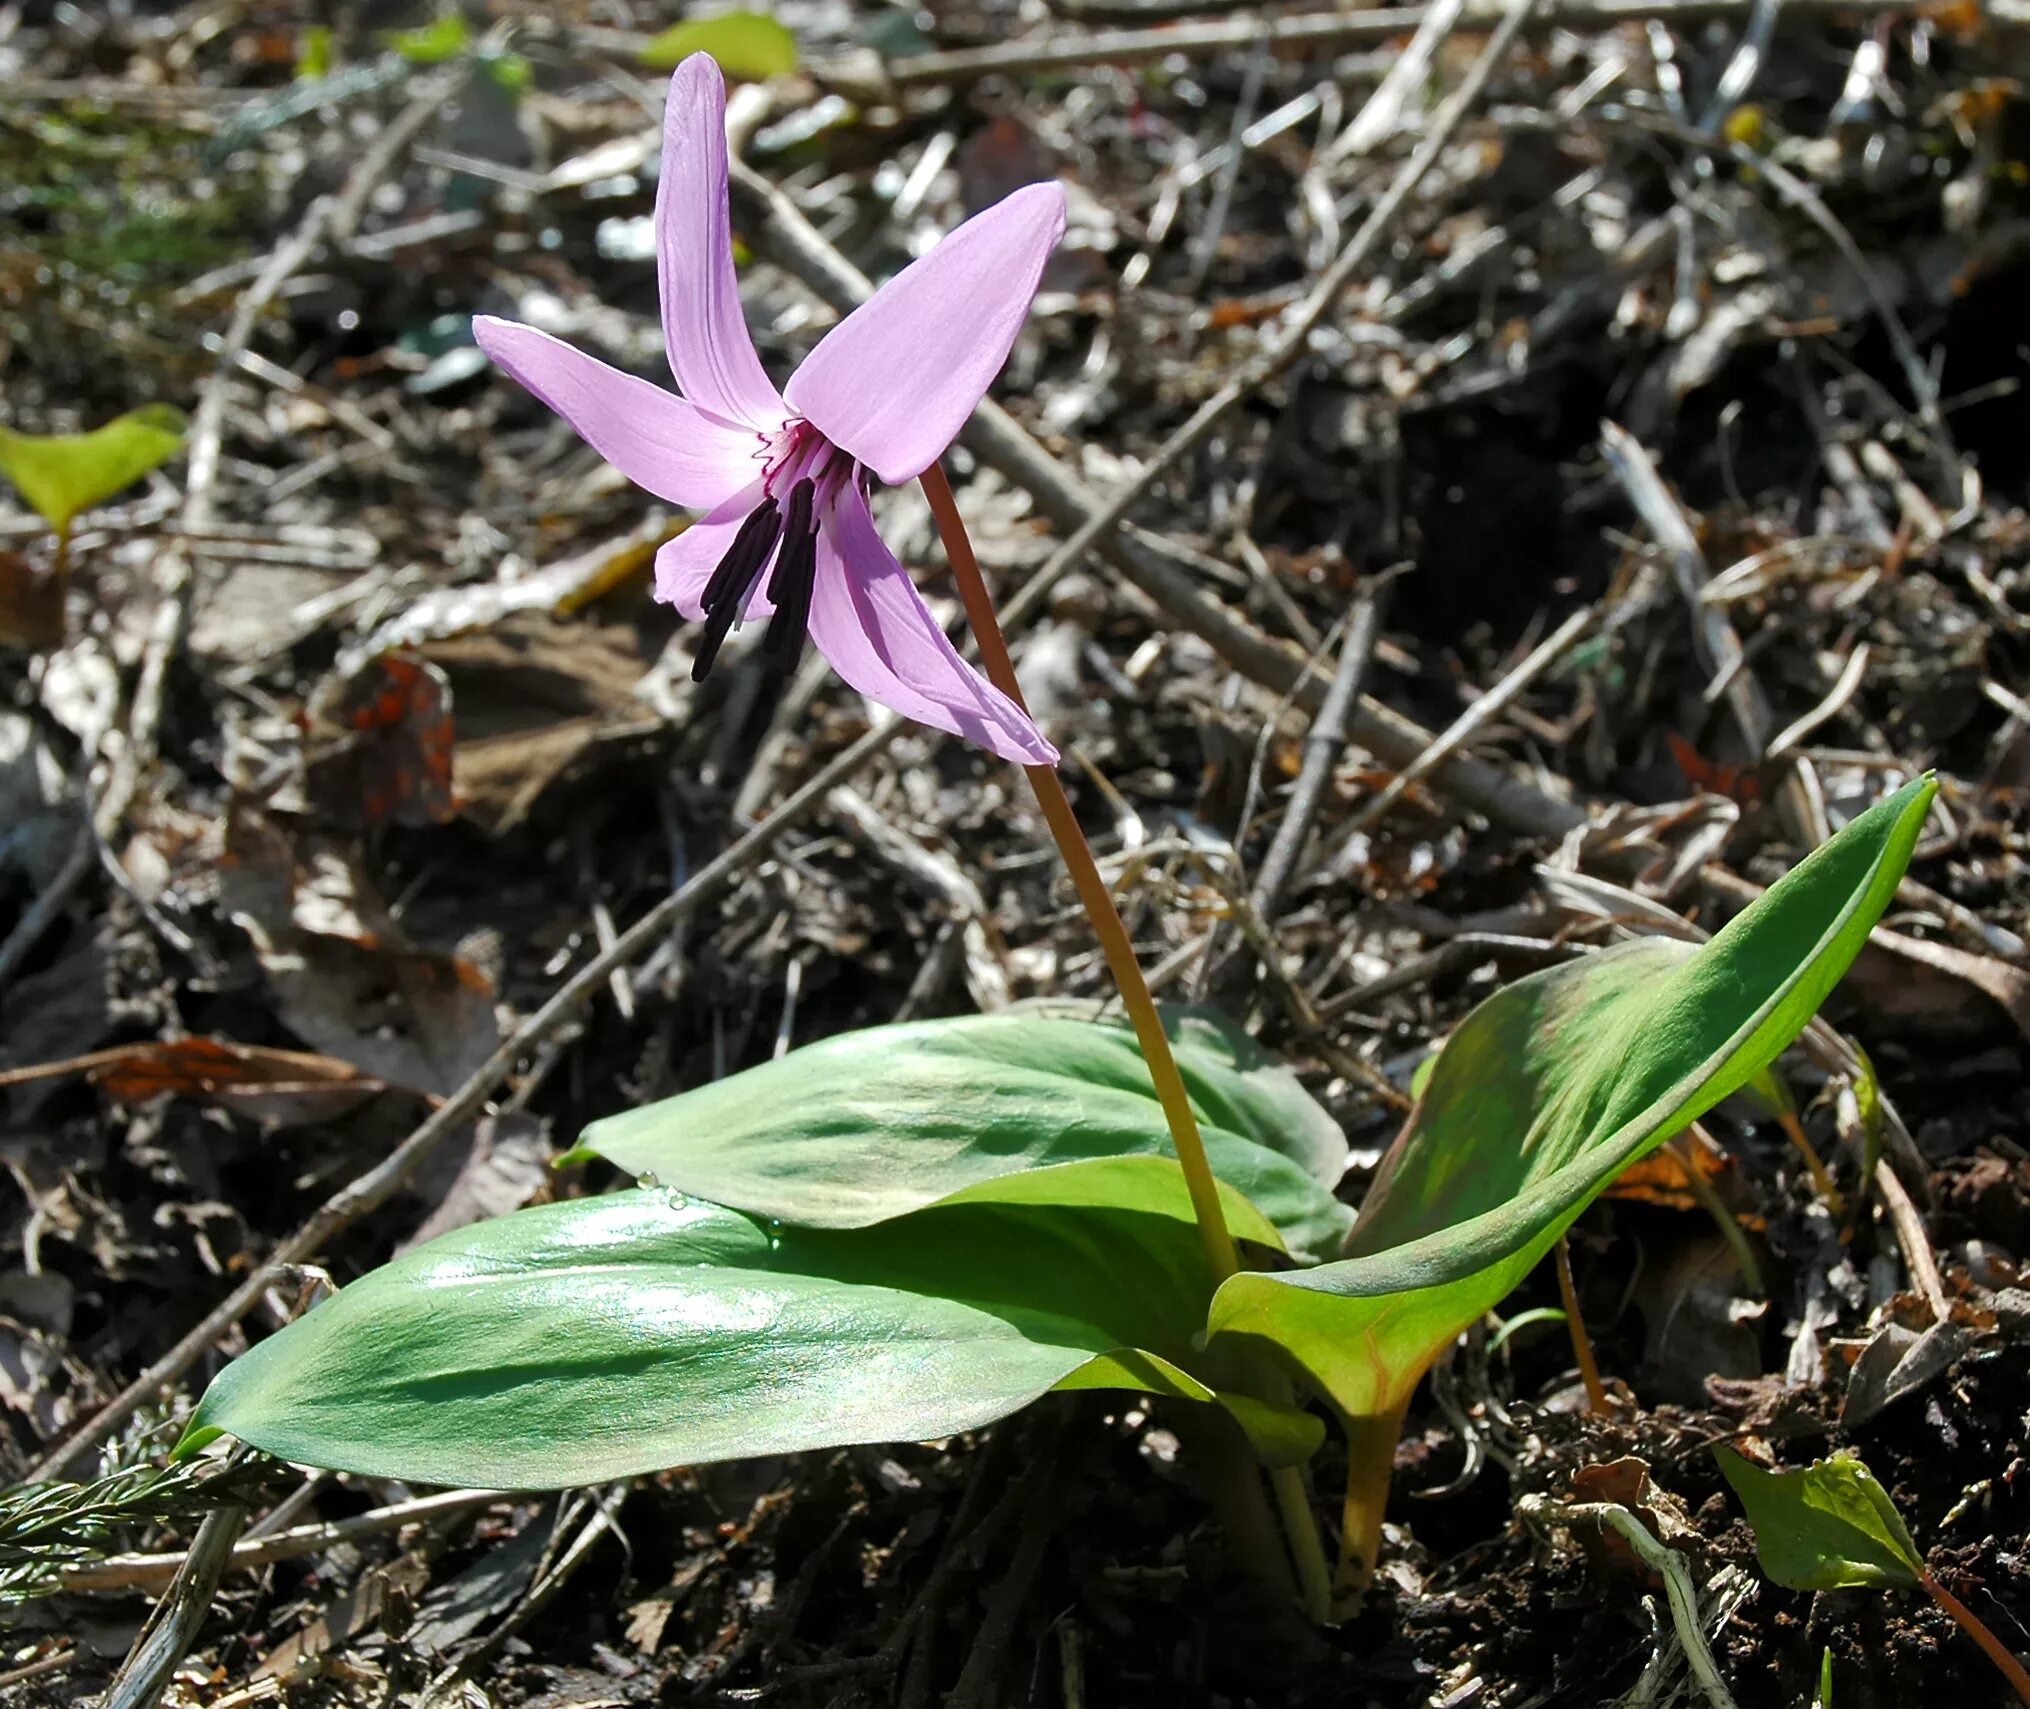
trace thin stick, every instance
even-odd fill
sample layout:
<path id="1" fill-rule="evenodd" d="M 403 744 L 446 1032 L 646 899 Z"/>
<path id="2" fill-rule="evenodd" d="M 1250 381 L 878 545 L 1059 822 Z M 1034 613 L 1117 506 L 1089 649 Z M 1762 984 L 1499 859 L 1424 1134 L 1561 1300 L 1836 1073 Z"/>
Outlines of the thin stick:
<path id="1" fill-rule="evenodd" d="M 1563 654 L 1595 620 L 1595 610 L 1590 606 L 1576 611 L 1489 691 L 1481 695 L 1450 724 L 1412 764 L 1401 769 L 1353 821 L 1347 836 L 1364 833 L 1378 823 L 1413 785 L 1434 770 L 1503 711 L 1530 684 Z"/>
<path id="2" fill-rule="evenodd" d="M 1248 618 L 1207 593 L 1181 568 L 1174 543 L 1136 531 L 1117 531 L 1098 542 L 1098 550 L 1179 629 L 1202 637 L 1235 671 L 1315 715 L 1327 686 L 1311 680 L 1308 655 L 1257 628 Z M 730 180 L 741 214 L 757 248 L 837 309 L 850 310 L 871 295 L 872 285 L 810 222 L 784 192 L 735 159 Z M 1033 498 L 1039 513 L 1059 528 L 1076 529 L 1096 513 L 1103 501 L 990 398 L 977 407 L 961 439 L 987 465 Z M 1444 766 L 1436 781 L 1454 801 L 1528 837 L 1554 841 L 1587 822 L 1583 809 L 1545 794 L 1526 778 L 1459 754 Z M 1348 719 L 1347 737 L 1387 765 L 1409 764 L 1431 743 L 1432 733 L 1368 695 L 1360 695 Z M 1010 599 L 1003 620 L 1012 626 L 1019 613 L 1040 605 L 1045 589 L 1040 571 Z"/>
<path id="3" fill-rule="evenodd" d="M 226 1570 L 255 1570 L 283 1560 L 319 1553 L 344 1543 L 430 1519 L 476 1511 L 512 1499 L 499 1491 L 453 1490 L 417 1498 L 340 1520 L 316 1523 L 269 1535 L 242 1539 L 232 1547 Z M 114 1556 L 90 1565 L 64 1569 L 61 1579 L 63 1591 L 78 1592 L 149 1587 L 173 1578 L 188 1556 L 171 1553 Z"/>
<path id="4" fill-rule="evenodd" d="M 246 1508 L 228 1502 L 207 1515 L 177 1575 L 101 1701 L 105 1709 L 153 1709 L 197 1637 L 247 1515 Z"/>
<path id="5" fill-rule="evenodd" d="M 2023 1664 L 1975 1614 L 1948 1591 L 1928 1571 L 1919 1570 L 1918 1583 L 1989 1657 L 2003 1674 L 2024 1704 L 2030 1705 L 2030 1673 Z"/>
<path id="6" fill-rule="evenodd" d="M 1845 1202 L 1825 1163 L 1809 1138 L 1795 1110 L 1783 1109 L 1777 1112 L 1778 1123 L 1803 1160 L 1809 1176 L 1835 1222 L 1845 1216 Z"/>
<path id="7" fill-rule="evenodd" d="M 381 1163 L 333 1196 L 188 1334 L 87 1423 L 27 1472 L 24 1482 L 56 1477 L 80 1453 L 106 1440 L 131 1414 L 192 1366 L 226 1330 L 248 1313 L 287 1267 L 306 1260 L 347 1227 L 383 1203 L 408 1181 L 439 1143 L 473 1117 L 525 1056 L 565 1026 L 605 985 L 612 970 L 633 960 L 712 896 L 745 865 L 822 804 L 831 790 L 886 748 L 901 725 L 893 722 L 873 729 L 833 759 L 773 811 L 579 970 Z"/>
<path id="8" fill-rule="evenodd" d="M 1281 822 L 1262 863 L 1252 893 L 1253 908 L 1265 923 L 1272 920 L 1283 892 L 1312 829 L 1328 783 L 1347 742 L 1347 720 L 1358 698 L 1379 630 L 1387 591 L 1386 579 L 1364 590 L 1356 602 L 1333 680 L 1306 739 L 1304 757 Z"/>
<path id="9" fill-rule="evenodd" d="M 1029 766 L 1024 769 L 1101 947 L 1132 1023 L 1185 1176 L 1206 1257 L 1217 1282 L 1236 1273 L 1239 1263 L 1200 1132 L 1158 1012 L 1136 957 L 1133 945 L 1054 767 Z M 949 483 L 940 465 L 934 463 L 920 478 L 956 580 L 988 679 L 1019 706 L 1026 706 L 996 613 Z"/>
<path id="10" fill-rule="evenodd" d="M 1172 56 L 1205 57 L 1266 42 L 1270 48 L 1298 52 L 1322 52 L 1399 40 L 1421 25 L 1430 8 L 1411 5 L 1403 8 L 1305 14 L 1264 21 L 1251 15 L 1207 24 L 1085 32 L 897 59 L 884 68 L 896 87 L 969 81 L 986 77 L 1133 63 Z M 1538 19 L 1543 28 L 1597 29 L 1652 18 L 1671 24 L 1740 16 L 1750 10 L 1746 0 L 1551 0 Z M 1788 0 L 1785 12 L 1803 15 L 1836 12 L 1859 18 L 1889 16 L 1920 10 L 1917 0 Z M 1489 7 L 1470 7 L 1459 27 L 1462 31 L 1484 29 L 1492 21 Z"/>
<path id="11" fill-rule="evenodd" d="M 1579 1371 L 1587 1393 L 1589 1411 L 1598 1416 L 1606 1416 L 1610 1411 L 1608 1399 L 1581 1315 L 1572 1274 L 1567 1240 L 1561 1235 L 1555 1246 L 1555 1267 L 1568 1327 Z"/>
<path id="12" fill-rule="evenodd" d="M 1878 1160 L 1874 1172 L 1874 1186 L 1887 1209 L 1916 1286 L 1924 1296 L 1936 1322 L 1949 1322 L 1950 1310 L 1942 1280 L 1922 1216 L 1890 1162 L 1885 1158 Z"/>
<path id="13" fill-rule="evenodd" d="M 1096 542 L 1112 533 L 1157 480 L 1210 435 L 1228 411 L 1273 377 L 1291 366 L 1309 349 L 1311 334 L 1333 309 L 1343 291 L 1371 257 L 1424 178 L 1436 164 L 1534 8 L 1537 0 L 1508 0 L 1484 48 L 1359 229 L 1313 284 L 1300 305 L 1279 327 L 1263 353 L 1228 381 L 1158 447 L 1136 476 L 1110 495 L 1099 511 L 1083 522 L 1037 575 L 1046 585 L 1071 569 Z M 1274 33 L 1275 25 L 1253 26 Z"/>
<path id="14" fill-rule="evenodd" d="M 80 1652 L 75 1646 L 58 1651 L 0 1674 L 0 1690 L 52 1673 L 66 1670 L 77 1662 Z"/>
<path id="15" fill-rule="evenodd" d="M 34 948 L 62 912 L 71 895 L 97 863 L 96 843 L 91 824 L 83 823 L 64 863 L 35 901 L 21 916 L 0 948 L 0 991 L 10 984 L 27 961 Z"/>

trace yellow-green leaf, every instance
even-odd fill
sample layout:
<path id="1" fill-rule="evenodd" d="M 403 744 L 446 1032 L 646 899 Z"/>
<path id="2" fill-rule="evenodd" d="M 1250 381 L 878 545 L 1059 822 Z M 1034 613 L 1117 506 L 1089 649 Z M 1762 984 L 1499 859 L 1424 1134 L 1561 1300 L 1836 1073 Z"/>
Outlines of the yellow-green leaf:
<path id="1" fill-rule="evenodd" d="M 181 447 L 187 432 L 187 418 L 172 406 L 156 404 L 133 410 L 85 434 L 31 435 L 0 427 L 0 474 L 4 474 L 53 528 L 62 533 L 80 512 L 102 502 L 164 463 Z"/>
<path id="2" fill-rule="evenodd" d="M 448 12 L 430 24 L 398 32 L 390 40 L 390 45 L 397 54 L 412 64 L 433 65 L 453 59 L 468 47 L 471 37 L 469 25 L 460 13 Z"/>
<path id="3" fill-rule="evenodd" d="M 659 33 L 640 49 L 639 62 L 652 69 L 672 69 L 690 54 L 702 52 L 712 56 L 727 77 L 756 81 L 793 72 L 799 63 L 795 38 L 789 29 L 767 14 L 738 10 L 682 21 Z"/>

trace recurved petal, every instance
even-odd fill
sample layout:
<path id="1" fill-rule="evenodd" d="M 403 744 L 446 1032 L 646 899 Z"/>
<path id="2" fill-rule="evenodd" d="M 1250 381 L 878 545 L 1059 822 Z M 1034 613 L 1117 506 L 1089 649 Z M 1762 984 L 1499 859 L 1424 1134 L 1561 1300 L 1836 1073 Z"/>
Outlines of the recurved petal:
<path id="1" fill-rule="evenodd" d="M 695 53 L 683 61 L 673 74 L 668 94 L 655 212 L 662 314 L 670 366 L 681 390 L 693 403 L 729 421 L 771 432 L 787 414 L 779 394 L 764 372 L 747 329 L 738 292 L 731 240 L 723 78 L 709 54 Z"/>
<path id="2" fill-rule="evenodd" d="M 566 420 L 587 443 L 636 485 L 668 501 L 694 509 L 710 509 L 755 478 L 757 440 L 752 432 L 725 424 L 657 385 L 620 371 L 531 326 L 482 315 L 473 320 L 474 338 L 496 365 Z"/>
<path id="3" fill-rule="evenodd" d="M 787 400 L 829 438 L 892 484 L 914 478 L 944 451 L 998 374 L 1027 315 L 1043 266 L 1064 230 L 1064 193 L 1058 184 L 1028 185 L 965 223 L 888 282 L 825 337 L 787 383 Z"/>
<path id="4" fill-rule="evenodd" d="M 821 535 L 810 623 L 811 638 L 844 681 L 863 694 L 914 720 L 961 736 L 1020 766 L 1057 763 L 1058 754 L 1025 713 L 975 670 L 958 653 L 875 528 L 863 496 L 850 484 L 834 505 Z"/>
<path id="5" fill-rule="evenodd" d="M 731 547 L 745 519 L 763 497 L 761 480 L 755 479 L 656 551 L 654 593 L 657 600 L 674 605 L 683 617 L 695 621 L 704 617 L 700 598 L 712 574 Z M 766 566 L 742 615 L 747 621 L 769 616 L 774 609 L 766 594 Z"/>

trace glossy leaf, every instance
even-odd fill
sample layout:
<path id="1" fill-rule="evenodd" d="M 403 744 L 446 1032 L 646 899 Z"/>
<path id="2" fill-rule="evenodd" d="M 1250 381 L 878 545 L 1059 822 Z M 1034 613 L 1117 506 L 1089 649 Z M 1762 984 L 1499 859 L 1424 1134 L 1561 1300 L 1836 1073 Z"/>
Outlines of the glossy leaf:
<path id="1" fill-rule="evenodd" d="M 1861 1460 L 1847 1455 L 1831 1456 L 1801 1470 L 1773 1471 L 1759 1467 L 1724 1445 L 1714 1448 L 1723 1473 L 1741 1501 L 1755 1533 L 1758 1561 L 1766 1577 L 1794 1590 L 1909 1587 L 1919 1582 L 1923 1561 L 1886 1492 Z"/>
<path id="2" fill-rule="evenodd" d="M 1213 1392 L 1184 1370 L 1209 1292 L 1193 1231 L 1174 1219 L 1118 1211 L 984 1205 L 937 1208 L 861 1231 L 777 1230 L 731 1211 L 654 1190 L 528 1209 L 439 1238 L 351 1285 L 229 1366 L 207 1392 L 178 1451 L 189 1452 L 224 1431 L 292 1461 L 424 1482 L 503 1488 L 563 1487 L 706 1461 L 858 1443 L 933 1438 L 986 1424 L 1055 1387 L 1121 1386 L 1207 1399 Z M 1263 1453 L 1299 1457 L 1316 1443 L 1316 1423 L 1289 1411 L 1265 1419 L 1254 1409 Z"/>
<path id="3" fill-rule="evenodd" d="M 1173 1158 L 1171 1139 L 1129 1026 L 1046 1007 L 872 1029 L 838 1036 L 670 1099 L 595 1123 L 583 1133 L 579 1155 L 593 1153 L 663 1186 L 785 1223 L 811 1227 L 863 1227 L 949 1198 L 1019 1195 L 1027 1202 L 1152 1204 L 1138 1191 L 1126 1200 L 1103 1197 L 1109 1181 L 1142 1179 L 1114 1172 L 1113 1163 L 1133 1156 Z M 1203 1013 L 1174 1010 L 1165 1020 L 1218 1177 L 1266 1214 L 1292 1253 L 1314 1260 L 1335 1253 L 1353 1218 L 1329 1191 L 1343 1169 L 1346 1147 L 1338 1127 L 1295 1080 L 1232 1024 Z"/>
<path id="4" fill-rule="evenodd" d="M 708 53 L 727 77 L 756 82 L 795 71 L 798 61 L 796 39 L 790 30 L 771 16 L 755 12 L 738 10 L 678 22 L 657 34 L 639 49 L 638 62 L 651 69 L 671 70 L 692 53 Z"/>
<path id="5" fill-rule="evenodd" d="M 79 513 L 104 501 L 167 461 L 182 446 L 188 426 L 183 413 L 167 405 L 151 405 L 133 410 L 86 434 L 30 435 L 0 427 L 0 470 L 54 529 L 63 533 Z"/>
<path id="6" fill-rule="evenodd" d="M 1225 1282 L 1214 1302 L 1212 1329 L 1278 1346 L 1351 1418 L 1390 1417 L 1440 1350 L 1527 1274 L 1569 1223 L 1619 1172 L 1755 1076 L 1797 1035 L 1851 962 L 1901 879 L 1936 787 L 1927 779 L 1912 784 L 1858 818 L 1702 947 L 1648 938 L 1544 971 L 1509 986 L 1476 1009 L 1447 1041 L 1411 1121 L 1385 1161 L 1341 1261 L 1307 1271 L 1241 1274 Z"/>

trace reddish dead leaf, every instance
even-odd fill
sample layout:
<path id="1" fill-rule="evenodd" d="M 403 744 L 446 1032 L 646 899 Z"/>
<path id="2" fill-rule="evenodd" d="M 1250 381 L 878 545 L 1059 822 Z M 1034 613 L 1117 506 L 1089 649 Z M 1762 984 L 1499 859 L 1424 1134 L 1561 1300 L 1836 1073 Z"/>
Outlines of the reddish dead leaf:
<path id="1" fill-rule="evenodd" d="M 1226 330 L 1255 324 L 1273 318 L 1289 305 L 1287 295 L 1276 294 L 1257 298 L 1224 298 L 1216 300 L 1209 311 L 1208 321 L 1212 330 Z"/>
<path id="2" fill-rule="evenodd" d="M 1761 778 L 1755 769 L 1721 764 L 1707 759 L 1676 731 L 1666 731 L 1666 738 L 1672 757 L 1690 784 L 1701 791 L 1726 796 L 1745 805 L 1752 805 L 1762 797 Z"/>
<path id="3" fill-rule="evenodd" d="M 280 1125 L 326 1119 L 344 1112 L 384 1089 L 384 1083 L 339 1060 L 326 1056 L 244 1044 L 209 1036 L 119 1046 L 63 1060 L 0 1072 L 0 1086 L 82 1072 L 116 1101 L 135 1106 L 166 1096 L 202 1098 Z"/>
<path id="4" fill-rule="evenodd" d="M 388 653 L 370 662 L 348 680 L 321 688 L 307 715 L 306 791 L 313 809 L 322 817 L 355 827 L 395 824 L 416 827 L 448 822 L 454 815 L 453 754 L 455 731 L 450 688 L 442 672 L 427 662 L 402 653 Z"/>
<path id="5" fill-rule="evenodd" d="M 1574 1502 L 1607 1503 L 1638 1509 L 1646 1504 L 1649 1486 L 1649 1468 L 1646 1462 L 1634 1456 L 1626 1456 L 1611 1462 L 1583 1466 L 1573 1473 L 1571 1485 L 1571 1498 Z"/>
<path id="6" fill-rule="evenodd" d="M 1670 1145 L 1652 1152 L 1623 1171 L 1608 1188 L 1605 1196 L 1690 1211 L 1698 1206 L 1680 1146 Z M 1702 1180 L 1713 1184 L 1724 1174 L 1728 1160 L 1725 1153 L 1708 1144 L 1695 1143 L 1686 1148 Z"/>
<path id="7" fill-rule="evenodd" d="M 1921 8 L 1918 14 L 1947 34 L 1962 40 L 1974 40 L 1982 31 L 1986 22 L 1983 9 L 1976 0 L 1938 0 L 1938 2 Z"/>
<path id="8" fill-rule="evenodd" d="M 1570 1499 L 1575 1503 L 1600 1503 L 1622 1507 L 1641 1518 L 1652 1532 L 1659 1530 L 1655 1515 L 1650 1511 L 1651 1489 L 1648 1463 L 1632 1455 L 1612 1461 L 1580 1467 L 1572 1476 Z M 1648 1566 L 1620 1534 L 1604 1526 L 1573 1527 L 1573 1534 L 1595 1572 L 1608 1575 L 1633 1573 L 1646 1578 L 1654 1577 Z"/>

